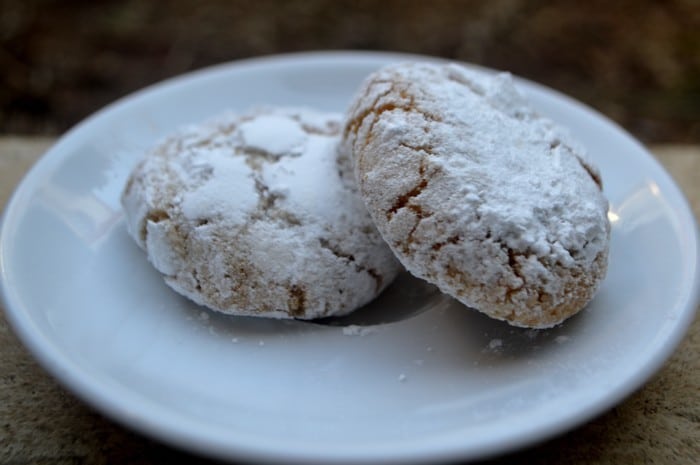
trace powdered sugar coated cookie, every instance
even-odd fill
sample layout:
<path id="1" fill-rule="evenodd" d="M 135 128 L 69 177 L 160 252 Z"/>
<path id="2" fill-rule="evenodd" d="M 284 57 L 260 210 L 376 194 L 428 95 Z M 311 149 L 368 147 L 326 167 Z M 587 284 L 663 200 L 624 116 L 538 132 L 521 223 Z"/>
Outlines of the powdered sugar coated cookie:
<path id="1" fill-rule="evenodd" d="M 429 281 L 467 305 L 517 326 L 544 327 L 555 325 L 580 310 L 593 297 L 606 273 L 610 227 L 599 173 L 586 156 L 584 151 L 565 131 L 537 114 L 517 91 L 509 74 L 490 75 L 457 65 L 407 63 L 385 67 L 368 78 L 353 103 L 344 132 L 344 150 L 353 154 L 360 191 L 378 228 L 404 266 L 415 275 Z"/>
<path id="2" fill-rule="evenodd" d="M 200 304 L 229 314 L 306 319 L 345 314 L 368 302 L 381 292 L 396 276 L 399 265 L 373 225 L 351 177 L 344 175 L 345 160 L 338 158 L 337 148 L 340 119 L 338 115 L 288 108 L 267 108 L 243 115 L 227 114 L 200 125 L 189 126 L 167 139 L 146 156 L 133 171 L 122 196 L 128 231 L 172 288 Z"/>

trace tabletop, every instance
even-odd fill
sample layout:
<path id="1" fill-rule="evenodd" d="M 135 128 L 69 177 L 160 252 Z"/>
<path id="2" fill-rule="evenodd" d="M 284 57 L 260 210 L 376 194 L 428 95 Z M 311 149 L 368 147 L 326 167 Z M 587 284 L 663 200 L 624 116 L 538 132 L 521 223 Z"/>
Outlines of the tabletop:
<path id="1" fill-rule="evenodd" d="M 42 370 L 12 332 L 4 317 L 4 309 L 0 307 L 0 464 L 46 464 L 61 465 L 91 463 L 163 464 L 178 461 L 188 463 L 212 463 L 207 460 L 170 447 L 130 431 L 102 416 L 68 392 Z M 597 418 L 563 435 L 526 449 L 489 460 L 488 464 L 524 463 L 533 464 L 606 464 L 625 463 L 684 464 L 697 463 L 700 452 L 700 319 L 696 317 L 685 338 L 663 369 L 643 387 L 620 404 Z M 52 138 L 0 136 L 0 206 L 4 207 L 12 191 L 29 168 L 53 142 Z M 689 200 L 696 218 L 700 217 L 700 146 L 657 145 L 648 147 L 675 179 Z"/>

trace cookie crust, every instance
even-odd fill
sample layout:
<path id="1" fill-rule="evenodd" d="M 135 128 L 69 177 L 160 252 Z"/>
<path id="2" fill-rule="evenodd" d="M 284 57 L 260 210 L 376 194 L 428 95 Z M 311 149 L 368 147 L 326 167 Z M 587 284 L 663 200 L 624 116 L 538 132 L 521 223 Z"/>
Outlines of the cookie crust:
<path id="1" fill-rule="evenodd" d="M 397 275 L 399 265 L 375 228 L 358 193 L 352 177 L 343 172 L 349 164 L 338 154 L 337 147 L 341 121 L 339 115 L 292 108 L 264 108 L 242 115 L 226 114 L 205 123 L 185 128 L 156 147 L 133 170 L 122 196 L 128 231 L 171 288 L 196 302 L 221 312 L 239 315 L 308 319 L 346 314 L 375 298 Z"/>
<path id="2" fill-rule="evenodd" d="M 403 265 L 413 274 L 431 282 L 466 305 L 516 326 L 539 328 L 554 326 L 579 311 L 592 299 L 606 274 L 610 231 L 607 215 L 608 202 L 602 194 L 601 176 L 578 143 L 553 122 L 537 114 L 517 90 L 509 74 L 491 75 L 453 64 L 408 63 L 388 66 L 368 77 L 351 106 L 343 135 L 343 149 L 352 155 L 360 191 L 377 226 Z"/>

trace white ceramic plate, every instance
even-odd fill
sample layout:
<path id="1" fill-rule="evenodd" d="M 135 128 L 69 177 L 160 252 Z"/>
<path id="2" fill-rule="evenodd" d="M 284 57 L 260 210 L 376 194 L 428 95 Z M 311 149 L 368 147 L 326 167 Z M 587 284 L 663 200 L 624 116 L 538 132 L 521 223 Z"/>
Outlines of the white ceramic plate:
<path id="1" fill-rule="evenodd" d="M 381 65 L 415 56 L 367 53 L 314 53 L 256 59 L 218 66 L 158 84 L 107 107 L 65 135 L 29 172 L 7 207 L 0 245 L 2 285 L 8 318 L 22 340 L 48 371 L 91 405 L 128 426 L 181 447 L 216 457 L 310 461 L 417 461 L 476 458 L 511 450 L 569 429 L 612 406 L 647 380 L 671 354 L 692 318 L 698 295 L 698 243 L 694 220 L 677 186 L 645 149 L 609 121 L 573 100 L 524 80 L 518 84 L 542 113 L 565 125 L 585 143 L 601 169 L 613 221 L 609 274 L 597 298 L 582 313 L 555 329 L 540 331 L 519 330 L 472 312 L 404 274 L 368 312 L 361 312 L 350 321 L 361 324 L 394 321 L 366 328 L 235 318 L 211 314 L 169 290 L 126 234 L 118 199 L 128 171 L 144 150 L 173 129 L 229 109 L 243 110 L 255 104 L 305 105 L 342 112 L 364 76 Z"/>

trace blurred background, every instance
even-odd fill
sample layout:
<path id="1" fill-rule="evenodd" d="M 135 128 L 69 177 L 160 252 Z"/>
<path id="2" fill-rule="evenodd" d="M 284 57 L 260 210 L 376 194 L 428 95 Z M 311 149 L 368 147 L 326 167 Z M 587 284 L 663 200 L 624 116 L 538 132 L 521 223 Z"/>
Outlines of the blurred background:
<path id="1" fill-rule="evenodd" d="M 260 55 L 320 49 L 390 50 L 441 56 L 510 71 L 558 89 L 600 110 L 646 143 L 700 143 L 700 0 L 641 1 L 467 0 L 398 1 L 268 0 L 154 0 L 100 1 L 0 0 L 0 134 L 58 135 L 104 105 L 128 93 L 168 77 L 216 63 Z"/>

